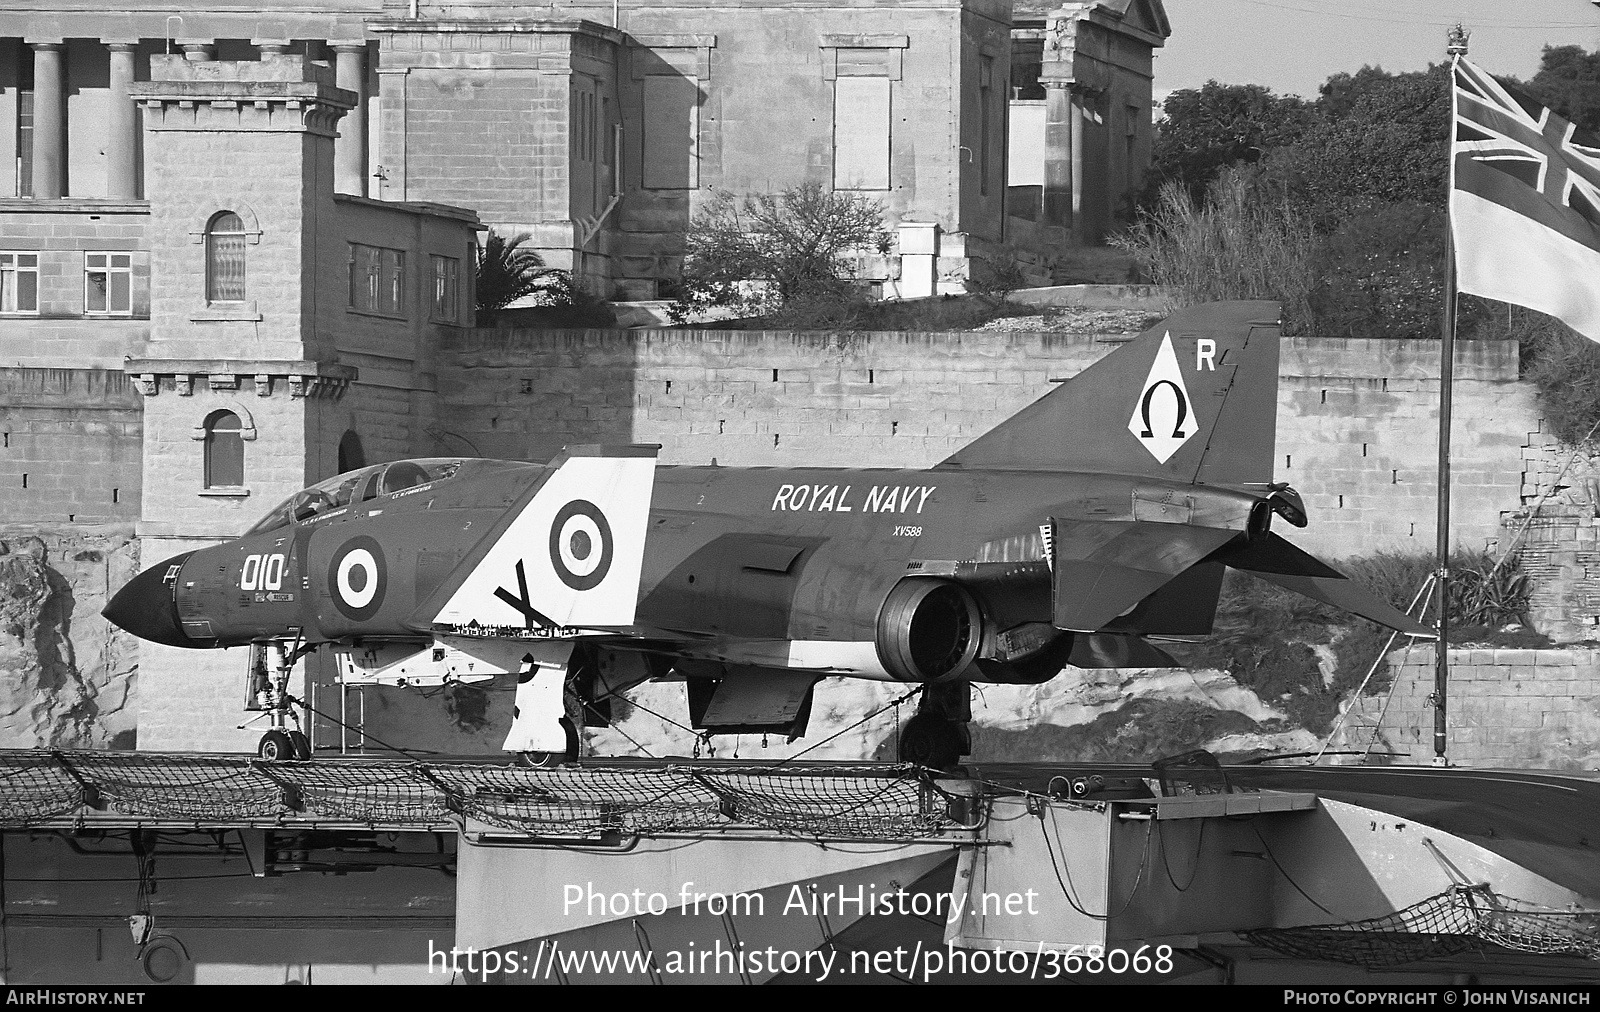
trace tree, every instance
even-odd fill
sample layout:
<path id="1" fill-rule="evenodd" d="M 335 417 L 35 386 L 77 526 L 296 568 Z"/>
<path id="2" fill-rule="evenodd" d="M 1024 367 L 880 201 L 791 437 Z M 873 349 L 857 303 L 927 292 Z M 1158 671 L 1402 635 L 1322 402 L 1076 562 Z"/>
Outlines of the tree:
<path id="1" fill-rule="evenodd" d="M 1323 85 L 1310 122 L 1291 142 L 1269 153 L 1262 161 L 1263 171 L 1283 188 L 1291 200 L 1324 232 L 1334 231 L 1347 217 L 1393 203 L 1414 203 L 1443 208 L 1446 198 L 1449 132 L 1451 120 L 1448 66 L 1439 63 L 1422 72 L 1393 74 L 1368 66 L 1353 74 L 1335 74 Z"/>
<path id="2" fill-rule="evenodd" d="M 1592 134 L 1600 134 L 1600 51 L 1588 54 L 1579 46 L 1544 47 L 1540 69 L 1525 88 L 1557 114 Z"/>
<path id="3" fill-rule="evenodd" d="M 892 240 L 883 222 L 884 206 L 857 193 L 829 191 L 816 183 L 806 183 L 777 193 L 738 197 L 726 191 L 715 191 L 711 199 L 692 219 L 685 240 L 682 282 L 674 312 L 682 319 L 711 307 L 728 306 L 752 316 L 813 299 L 849 301 L 855 273 L 854 256 L 888 253 Z"/>
<path id="4" fill-rule="evenodd" d="M 1143 204 L 1153 206 L 1163 185 L 1173 181 L 1184 188 L 1192 201 L 1201 201 L 1208 185 L 1228 166 L 1254 163 L 1270 151 L 1292 143 L 1313 119 L 1310 105 L 1296 96 L 1275 96 L 1269 89 L 1256 85 L 1224 85 L 1212 80 L 1199 89 L 1178 89 L 1162 102 L 1163 117 L 1153 146 L 1152 167 Z"/>
<path id="5" fill-rule="evenodd" d="M 1185 187 L 1192 205 L 1183 217 L 1175 203 L 1146 199 L 1145 238 L 1153 222 L 1182 220 L 1193 237 L 1249 218 L 1218 204 L 1218 191 L 1203 195 L 1207 182 L 1232 174 L 1247 187 L 1252 202 L 1263 209 L 1286 205 L 1315 231 L 1310 269 L 1316 280 L 1302 314 L 1291 308 L 1288 319 L 1315 320 L 1317 333 L 1369 337 L 1437 337 L 1443 313 L 1445 238 L 1451 116 L 1450 68 L 1439 63 L 1422 72 L 1392 73 L 1371 66 L 1329 77 L 1312 104 L 1278 97 L 1257 86 L 1228 86 L 1210 82 L 1202 89 L 1172 93 L 1156 149 L 1156 177 Z M 1584 129 L 1600 127 L 1600 55 L 1571 46 L 1546 48 L 1538 76 L 1523 89 Z M 1267 261 L 1292 262 L 1292 258 L 1264 257 L 1245 244 L 1202 245 L 1179 260 L 1222 256 L 1209 269 L 1219 277 L 1245 276 Z M 1474 333 L 1488 318 L 1483 300 L 1462 299 L 1457 324 Z"/>
<path id="6" fill-rule="evenodd" d="M 527 296 L 538 295 L 537 305 L 564 306 L 574 304 L 577 286 L 569 272 L 547 266 L 538 253 L 522 245 L 532 238 L 528 232 L 508 238 L 490 229 L 478 253 L 476 284 L 476 308 L 479 313 L 489 315 Z"/>

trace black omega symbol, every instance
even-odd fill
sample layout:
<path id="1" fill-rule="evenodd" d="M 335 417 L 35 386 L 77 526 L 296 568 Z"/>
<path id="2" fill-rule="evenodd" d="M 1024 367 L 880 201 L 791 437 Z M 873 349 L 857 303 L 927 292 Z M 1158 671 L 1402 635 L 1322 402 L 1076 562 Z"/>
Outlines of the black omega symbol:
<path id="1" fill-rule="evenodd" d="M 1150 415 L 1153 397 L 1157 390 L 1164 386 L 1171 386 L 1176 400 L 1177 415 L 1171 438 L 1182 438 L 1186 435 L 1182 427 L 1187 415 L 1188 406 L 1186 397 L 1182 388 L 1172 380 L 1162 379 L 1150 385 L 1145 392 L 1141 405 L 1141 417 L 1144 423 L 1144 428 L 1140 435 L 1141 438 L 1154 438 L 1154 433 L 1152 429 Z"/>

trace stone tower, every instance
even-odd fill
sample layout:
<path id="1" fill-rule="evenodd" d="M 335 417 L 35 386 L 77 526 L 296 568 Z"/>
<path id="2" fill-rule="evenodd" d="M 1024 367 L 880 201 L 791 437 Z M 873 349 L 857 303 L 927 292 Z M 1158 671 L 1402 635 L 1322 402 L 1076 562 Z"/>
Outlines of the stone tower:
<path id="1" fill-rule="evenodd" d="M 336 125 L 356 96 L 335 86 L 331 68 L 265 45 L 259 61 L 223 62 L 187 57 L 152 57 L 152 80 L 130 88 L 144 114 L 151 270 L 151 334 L 145 349 L 124 365 L 144 396 L 143 501 L 138 530 L 142 565 L 241 534 L 278 502 L 309 485 L 372 459 L 404 458 L 424 447 L 433 409 L 431 357 L 441 329 L 470 326 L 474 213 L 438 205 L 387 203 L 334 193 Z M 252 750 L 262 729 L 243 730 L 245 650 L 199 651 L 141 644 L 139 745 L 144 749 Z"/>

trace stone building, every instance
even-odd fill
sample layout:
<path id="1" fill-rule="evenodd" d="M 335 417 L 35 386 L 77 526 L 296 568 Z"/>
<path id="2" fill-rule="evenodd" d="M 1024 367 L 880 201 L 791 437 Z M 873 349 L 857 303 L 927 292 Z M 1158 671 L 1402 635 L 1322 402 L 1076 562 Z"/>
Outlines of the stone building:
<path id="1" fill-rule="evenodd" d="M 1013 12 L 1007 216 L 1008 235 L 1049 246 L 1098 244 L 1117 222 L 1128 220 L 1133 196 L 1142 190 L 1151 155 L 1154 52 L 1172 32 L 1161 0 L 1102 0 L 1059 4 L 1049 0 L 1019 0 Z"/>
<path id="2" fill-rule="evenodd" d="M 601 294 L 632 298 L 659 296 L 677 274 L 682 228 L 711 189 L 770 193 L 808 180 L 862 193 L 883 203 L 890 226 L 916 222 L 948 237 L 941 248 L 927 251 L 928 228 L 913 230 L 918 253 L 965 261 L 967 242 L 999 243 L 1004 233 L 1006 82 L 1010 77 L 1010 0 L 928 0 L 893 4 L 840 0 L 802 7 L 766 0 L 729 5 L 692 2 L 512 4 L 485 1 L 325 0 L 266 12 L 132 0 L 116 13 L 30 0 L 0 10 L 0 195 L 126 201 L 145 197 L 151 168 L 130 91 L 149 77 L 152 56 L 181 54 L 191 62 L 252 60 L 290 51 L 333 67 L 338 87 L 353 94 L 334 149 L 336 190 L 387 201 L 434 201 L 472 207 L 494 228 L 530 232 L 552 266 L 571 267 Z M 964 276 L 965 264 L 946 263 L 946 281 Z M 931 276 L 908 293 L 933 289 Z"/>

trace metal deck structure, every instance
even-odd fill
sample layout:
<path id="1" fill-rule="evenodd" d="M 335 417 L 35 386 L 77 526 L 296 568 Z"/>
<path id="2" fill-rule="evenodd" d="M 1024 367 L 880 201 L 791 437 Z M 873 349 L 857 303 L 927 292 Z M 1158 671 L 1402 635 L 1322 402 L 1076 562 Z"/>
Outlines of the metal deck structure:
<path id="1" fill-rule="evenodd" d="M 333 904 L 304 924 L 321 932 L 306 965 L 334 950 L 352 967 L 366 960 L 361 924 L 415 949 L 445 931 L 440 902 L 456 907 L 449 934 L 481 952 L 634 951 L 656 958 L 700 944 L 773 944 L 795 953 L 877 949 L 911 939 L 975 951 L 1064 951 L 1073 946 L 1169 945 L 1192 977 L 1210 966 L 1248 967 L 1241 979 L 1284 980 L 1285 967 L 1322 967 L 1317 973 L 1486 974 L 1518 980 L 1600 979 L 1600 861 L 1600 774 L 1397 767 L 1225 766 L 1203 761 L 1120 764 L 972 764 L 949 776 L 905 764 L 612 759 L 541 770 L 476 757 L 334 758 L 274 763 L 239 755 L 0 750 L 0 825 L 27 866 L 3 912 L 40 952 L 80 961 L 101 947 L 73 936 L 128 905 L 101 862 L 121 852 L 137 863 L 139 891 L 165 883 L 148 907 L 193 950 L 192 970 L 256 959 L 249 931 L 290 918 L 305 902 Z M 1022 917 L 969 905 L 956 920 L 785 915 L 800 888 L 813 897 L 889 888 L 930 897 L 1036 895 L 1041 908 Z M 766 917 L 683 907 L 691 890 L 765 903 Z M 659 896 L 667 911 L 614 910 L 618 896 Z M 598 909 L 571 906 L 578 884 L 612 897 Z M 63 862 L 89 862 L 62 891 L 48 884 Z M 502 972 L 501 983 L 578 982 L 582 973 L 535 981 Z M 447 872 L 448 893 L 416 876 L 431 867 Z M 193 880 L 171 870 L 187 857 L 208 871 Z M 436 842 L 417 851 L 392 842 L 406 836 Z M 639 977 L 661 982 L 659 965 Z"/>
<path id="2" fill-rule="evenodd" d="M 467 823 L 530 835 L 582 836 L 712 832 L 743 828 L 824 838 L 898 839 L 932 837 L 957 823 L 950 810 L 955 793 L 917 766 L 878 763 L 600 763 L 539 769 L 472 759 L 418 761 L 353 757 L 267 763 L 253 756 L 47 750 L 0 750 L 0 829 L 54 829 L 163 828 L 186 829 L 282 828 L 454 832 Z"/>

